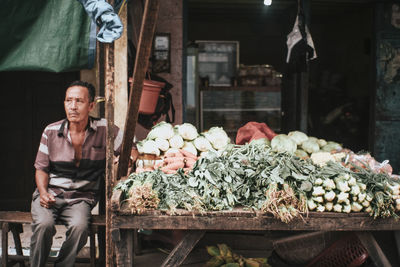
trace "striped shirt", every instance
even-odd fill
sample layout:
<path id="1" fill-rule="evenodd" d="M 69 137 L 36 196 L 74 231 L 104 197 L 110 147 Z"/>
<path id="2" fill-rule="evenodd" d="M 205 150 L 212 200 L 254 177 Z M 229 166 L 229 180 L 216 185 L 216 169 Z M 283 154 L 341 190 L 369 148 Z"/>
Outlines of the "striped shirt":
<path id="1" fill-rule="evenodd" d="M 101 181 L 104 177 L 106 162 L 106 141 L 107 121 L 104 119 L 96 119 L 89 116 L 89 122 L 86 130 L 84 142 L 82 146 L 82 157 L 78 167 L 75 163 L 75 152 L 68 127 L 69 121 L 65 119 L 51 124 L 46 127 L 42 135 L 35 163 L 34 165 L 37 170 L 41 170 L 49 174 L 49 180 L 48 189 L 54 196 L 63 197 L 69 204 L 85 201 L 94 206 L 97 202 Z M 115 154 L 118 154 L 121 148 L 122 140 L 122 132 L 115 125 L 114 132 L 115 139 L 114 144 Z M 34 194 L 39 194 L 37 189 Z"/>

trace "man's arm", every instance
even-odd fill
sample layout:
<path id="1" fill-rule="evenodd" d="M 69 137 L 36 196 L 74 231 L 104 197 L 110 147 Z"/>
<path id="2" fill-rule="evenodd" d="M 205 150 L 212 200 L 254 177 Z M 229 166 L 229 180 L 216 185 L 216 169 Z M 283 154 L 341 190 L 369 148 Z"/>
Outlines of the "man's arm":
<path id="1" fill-rule="evenodd" d="M 40 170 L 36 170 L 35 179 L 38 190 L 40 194 L 40 205 L 46 208 L 50 208 L 55 202 L 55 198 L 52 194 L 48 193 L 48 189 L 49 175 L 44 171 Z"/>

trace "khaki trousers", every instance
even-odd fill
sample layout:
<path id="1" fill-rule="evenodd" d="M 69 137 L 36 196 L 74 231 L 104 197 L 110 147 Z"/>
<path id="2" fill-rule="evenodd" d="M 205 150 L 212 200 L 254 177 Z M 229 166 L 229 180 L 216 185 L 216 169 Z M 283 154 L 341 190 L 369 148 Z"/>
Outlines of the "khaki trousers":
<path id="1" fill-rule="evenodd" d="M 32 219 L 33 219 L 32 228 L 32 233 L 30 249 L 30 263 L 32 267 L 40 267 L 45 266 L 51 249 L 53 238 L 56 232 L 55 222 L 61 222 L 67 227 L 66 238 L 60 250 L 55 266 L 62 267 L 74 266 L 76 256 L 82 247 L 86 244 L 88 235 L 88 226 L 91 215 L 91 206 L 84 201 L 70 205 L 62 198 L 56 197 L 55 205 L 49 209 L 40 206 L 40 198 L 38 194 L 34 194 L 31 207 Z"/>

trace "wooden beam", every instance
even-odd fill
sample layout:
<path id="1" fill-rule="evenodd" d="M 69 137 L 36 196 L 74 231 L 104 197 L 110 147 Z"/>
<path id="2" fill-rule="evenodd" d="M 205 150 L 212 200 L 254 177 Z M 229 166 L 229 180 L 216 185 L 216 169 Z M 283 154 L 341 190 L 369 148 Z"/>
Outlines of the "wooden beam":
<path id="1" fill-rule="evenodd" d="M 148 63 L 158 15 L 159 5 L 159 0 L 146 0 L 140 34 L 136 56 L 133 77 L 133 82 L 130 88 L 130 95 L 128 109 L 126 119 L 121 153 L 119 163 L 117 174 L 117 178 L 127 175 L 129 161 L 138 115 L 138 110 L 143 86 L 143 82 L 148 68 Z"/>
<path id="2" fill-rule="evenodd" d="M 126 119 L 126 115 L 128 103 L 128 56 L 127 58 L 128 51 L 127 47 L 128 43 L 127 30 L 128 21 L 127 14 L 127 6 L 126 4 L 121 7 L 121 9 L 118 14 L 120 18 L 123 25 L 125 25 L 122 35 L 119 39 L 115 41 L 115 102 L 115 116 L 114 120 L 116 127 L 117 125 L 120 129 L 124 129 L 124 124 Z"/>
<path id="3" fill-rule="evenodd" d="M 204 235 L 206 231 L 188 231 L 181 241 L 177 244 L 173 250 L 162 264 L 162 267 L 169 267 L 180 266 L 198 242 Z"/>
<path id="4" fill-rule="evenodd" d="M 106 206 L 106 266 L 110 267 L 114 266 L 113 259 L 113 244 L 111 236 L 111 230 L 112 216 L 111 205 L 112 191 L 114 183 L 113 163 L 114 151 L 114 140 L 115 138 L 113 129 L 114 127 L 114 97 L 115 83 L 114 70 L 115 72 L 114 63 L 114 42 L 109 44 L 104 44 L 104 74 L 105 108 L 105 117 L 107 121 L 106 150 L 106 167 L 105 184 Z M 115 0 L 108 0 L 109 4 L 113 6 Z"/>
<path id="5" fill-rule="evenodd" d="M 373 233 L 367 232 L 359 232 L 358 231 L 357 236 L 360 240 L 362 244 L 366 249 L 373 262 L 374 262 L 376 266 L 385 267 L 390 267 L 392 266 L 372 234 Z"/>
<path id="6" fill-rule="evenodd" d="M 375 219 L 366 213 L 362 214 L 344 214 L 330 213 L 326 212 L 322 213 L 312 212 L 309 216 L 302 219 L 296 219 L 289 223 L 284 223 L 269 214 L 258 215 L 244 212 L 231 213 L 227 212 L 199 214 L 191 214 L 188 212 L 184 215 L 164 215 L 159 213 L 138 216 L 130 215 L 121 216 L 116 215 L 113 219 L 113 227 L 125 229 L 160 229 L 183 230 L 199 230 L 256 231 L 277 230 L 288 231 L 389 231 L 400 230 L 400 226 L 395 218 L 379 218 Z"/>

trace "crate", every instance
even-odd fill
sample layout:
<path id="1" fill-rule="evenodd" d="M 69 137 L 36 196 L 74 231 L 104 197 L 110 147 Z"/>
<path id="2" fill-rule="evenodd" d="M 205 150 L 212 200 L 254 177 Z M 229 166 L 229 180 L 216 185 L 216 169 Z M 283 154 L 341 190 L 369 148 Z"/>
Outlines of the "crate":
<path id="1" fill-rule="evenodd" d="M 317 256 L 326 248 L 330 246 L 333 242 L 339 238 L 338 233 L 321 231 L 319 232 L 311 232 L 303 233 L 293 236 L 286 237 L 273 242 L 274 249 L 278 256 L 283 259 L 289 264 L 305 264 Z"/>
<path id="2" fill-rule="evenodd" d="M 353 233 L 345 236 L 333 243 L 330 247 L 326 249 L 307 265 L 307 267 L 336 267 L 340 266 L 355 267 L 362 265 L 368 257 L 368 253 L 357 236 Z"/>

